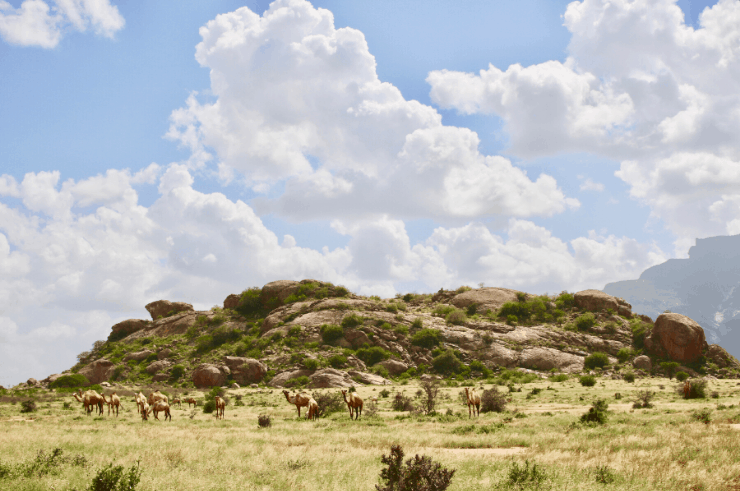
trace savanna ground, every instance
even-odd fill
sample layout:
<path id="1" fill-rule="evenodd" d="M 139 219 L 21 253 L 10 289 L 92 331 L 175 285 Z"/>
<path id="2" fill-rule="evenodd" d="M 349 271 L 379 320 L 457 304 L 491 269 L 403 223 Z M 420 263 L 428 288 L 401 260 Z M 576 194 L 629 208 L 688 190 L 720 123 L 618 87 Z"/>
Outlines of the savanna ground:
<path id="1" fill-rule="evenodd" d="M 498 389 L 512 399 L 504 413 L 485 413 L 473 420 L 459 397 L 460 387 L 441 387 L 435 416 L 393 411 L 390 404 L 399 390 L 413 398 L 419 386 L 413 384 L 381 387 L 362 387 L 357 390 L 365 400 L 365 411 L 359 421 L 350 421 L 346 409 L 314 422 L 299 418 L 279 389 L 230 389 L 225 421 L 185 405 L 172 409 L 172 421 L 140 420 L 130 396 L 122 398 L 124 408 L 119 417 L 87 415 L 71 396 L 42 390 L 36 392 L 38 411 L 21 414 L 21 398 L 14 405 L 7 396 L 0 403 L 0 490 L 86 490 L 100 468 L 111 463 L 129 468 L 139 459 L 142 472 L 138 490 L 371 490 L 378 481 L 381 454 L 388 454 L 393 443 L 401 444 L 408 458 L 420 453 L 456 471 L 449 490 L 492 489 L 614 490 L 740 490 L 740 386 L 736 380 L 710 381 L 706 399 L 683 400 L 675 391 L 676 381 L 663 378 L 638 379 L 635 383 L 600 378 L 594 387 L 582 387 L 576 377 L 562 382 L 543 380 L 521 385 L 521 392 L 508 393 L 506 386 Z M 84 455 L 85 465 L 64 464 L 46 475 L 25 477 L 7 470 L 35 460 L 40 449 L 48 455 L 57 447 L 67 456 Z M 607 424 L 579 424 L 579 419 L 598 397 L 610 404 Z M 521 470 L 526 462 L 536 465 L 542 479 L 513 485 L 510 476 L 515 464 Z M 638 391 L 654 390 L 653 409 L 632 409 Z M 272 427 L 260 428 L 256 421 L 261 414 L 271 415 Z M 367 416 L 370 398 L 378 397 L 377 415 Z M 695 417 L 703 410 L 710 420 L 708 424 Z M 204 393 L 192 392 L 188 395 L 202 400 Z M 389 398 L 379 395 L 384 388 L 390 390 Z M 237 394 L 244 405 L 235 406 Z"/>

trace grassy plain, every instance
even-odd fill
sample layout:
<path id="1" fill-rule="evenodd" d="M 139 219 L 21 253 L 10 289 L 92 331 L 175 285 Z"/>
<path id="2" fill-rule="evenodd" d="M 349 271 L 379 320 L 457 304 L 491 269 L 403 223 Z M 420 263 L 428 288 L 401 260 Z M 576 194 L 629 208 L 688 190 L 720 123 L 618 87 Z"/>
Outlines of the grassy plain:
<path id="1" fill-rule="evenodd" d="M 600 379 L 595 387 L 582 387 L 575 378 L 562 382 L 541 381 L 522 385 L 522 392 L 513 392 L 506 413 L 484 413 L 471 421 L 455 387 L 442 387 L 436 417 L 391 411 L 391 399 L 400 390 L 413 397 L 418 388 L 414 384 L 390 386 L 390 398 L 379 397 L 383 387 L 360 387 L 359 394 L 366 400 L 365 413 L 371 397 L 378 397 L 378 415 L 351 422 L 345 410 L 314 422 L 297 419 L 295 407 L 288 404 L 280 390 L 242 389 L 227 391 L 231 401 L 224 421 L 198 410 L 173 408 L 171 422 L 151 420 L 142 422 L 130 397 L 122 398 L 124 409 L 119 416 L 85 416 L 80 404 L 68 395 L 39 391 L 36 413 L 20 413 L 21 403 L 0 402 L 0 468 L 34 460 L 40 449 L 48 453 L 58 446 L 67 455 L 83 454 L 88 460 L 87 466 L 61 466 L 58 474 L 25 478 L 0 478 L 0 490 L 86 490 L 99 468 L 112 462 L 127 468 L 140 459 L 142 475 L 138 490 L 301 490 L 340 491 L 374 489 L 381 467 L 380 458 L 395 443 L 401 444 L 408 458 L 420 453 L 456 471 L 449 490 L 494 489 L 613 490 L 740 490 L 740 411 L 740 386 L 736 380 L 717 380 L 709 383 L 707 394 L 717 392 L 719 397 L 685 401 L 673 390 L 677 382 L 662 378 L 647 378 L 632 384 L 619 380 Z M 512 488 L 508 479 L 514 462 L 520 463 L 536 463 L 546 476 L 538 489 L 533 483 Z M 598 397 L 609 402 L 609 417 L 606 425 L 587 426 L 577 422 Z M 652 409 L 632 409 L 638 391 L 655 391 Z M 270 414 L 273 424 L 268 428 L 258 428 L 257 419 L 259 414 Z M 709 425 L 698 420 L 692 415 L 703 409 L 711 409 Z M 234 406 L 236 394 L 241 394 L 244 406 Z M 529 395 L 534 387 L 542 390 L 537 395 Z M 64 402 L 72 402 L 71 409 L 63 409 Z M 188 395 L 202 398 L 203 394 L 192 392 Z"/>

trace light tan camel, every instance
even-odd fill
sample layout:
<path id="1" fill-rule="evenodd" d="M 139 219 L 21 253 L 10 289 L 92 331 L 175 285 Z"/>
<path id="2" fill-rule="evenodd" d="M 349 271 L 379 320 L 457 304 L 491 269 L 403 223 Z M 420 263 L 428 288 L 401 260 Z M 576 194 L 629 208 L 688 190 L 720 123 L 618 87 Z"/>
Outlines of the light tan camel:
<path id="1" fill-rule="evenodd" d="M 147 402 L 145 398 L 143 401 L 142 399 L 141 409 L 141 413 L 142 421 L 144 421 L 148 420 L 148 413 L 150 412 L 148 403 Z"/>
<path id="2" fill-rule="evenodd" d="M 183 402 L 187 402 L 190 408 L 191 403 L 194 407 L 197 407 L 197 403 L 196 399 L 192 398 L 188 398 Z"/>
<path id="3" fill-rule="evenodd" d="M 311 397 L 309 398 L 308 409 L 308 414 L 307 419 L 312 420 L 316 420 L 318 419 L 318 415 L 319 407 L 317 401 Z"/>
<path id="4" fill-rule="evenodd" d="M 136 402 L 139 413 L 142 413 L 144 410 L 144 403 L 147 403 L 146 398 L 141 391 L 139 393 L 135 395 L 135 397 L 134 401 Z"/>
<path id="5" fill-rule="evenodd" d="M 290 396 L 288 391 L 284 390 L 283 392 L 285 396 L 289 403 L 296 405 L 298 412 L 298 416 L 300 419 L 300 407 L 309 407 L 309 402 L 311 398 L 305 394 L 299 393 L 293 396 Z"/>
<path id="6" fill-rule="evenodd" d="M 77 393 L 72 394 L 74 395 L 75 399 L 82 403 L 85 410 L 88 416 L 90 415 L 94 407 L 97 406 L 98 408 L 98 414 L 103 415 L 103 409 L 104 399 L 100 394 L 93 390 L 88 390 L 83 394 L 80 388 Z"/>
<path id="7" fill-rule="evenodd" d="M 476 414 L 476 408 L 477 410 L 477 415 L 479 418 L 480 410 L 481 400 L 480 396 L 476 392 L 474 388 L 469 390 L 466 386 L 465 391 L 467 399 L 467 403 L 469 410 L 469 418 Z"/>
<path id="8" fill-rule="evenodd" d="M 177 397 L 172 400 L 172 405 L 173 407 L 176 403 L 180 409 L 181 406 L 181 402 L 182 402 L 180 398 L 178 397 Z"/>
<path id="9" fill-rule="evenodd" d="M 170 407 L 168 403 L 164 401 L 160 400 L 154 403 L 147 411 L 147 415 L 153 413 L 156 420 L 158 420 L 158 412 L 165 412 L 165 422 L 169 418 L 171 422 Z"/>
<path id="10" fill-rule="evenodd" d="M 347 395 L 347 390 L 341 390 L 345 402 L 347 403 L 350 415 L 350 419 L 353 419 L 353 411 L 355 416 L 355 420 L 359 419 L 362 411 L 363 405 L 363 401 L 357 394 L 353 392 L 349 394 L 349 401 Z"/>
<path id="11" fill-rule="evenodd" d="M 166 402 L 164 403 L 169 403 L 168 397 L 160 392 L 159 391 L 155 391 L 148 396 L 147 401 L 149 405 L 153 405 L 155 402 L 160 401 L 160 400 Z"/>
<path id="12" fill-rule="evenodd" d="M 119 407 L 122 407 L 119 396 L 117 396 L 116 392 L 109 395 L 110 400 L 106 400 L 105 394 L 102 395 L 104 401 L 108 406 L 108 414 L 110 417 L 111 408 L 114 407 L 115 409 L 115 414 L 117 418 L 119 414 Z"/>
<path id="13" fill-rule="evenodd" d="M 217 419 L 222 419 L 224 418 L 225 404 L 225 400 L 219 396 L 216 396 L 214 400 L 216 405 L 216 415 Z"/>

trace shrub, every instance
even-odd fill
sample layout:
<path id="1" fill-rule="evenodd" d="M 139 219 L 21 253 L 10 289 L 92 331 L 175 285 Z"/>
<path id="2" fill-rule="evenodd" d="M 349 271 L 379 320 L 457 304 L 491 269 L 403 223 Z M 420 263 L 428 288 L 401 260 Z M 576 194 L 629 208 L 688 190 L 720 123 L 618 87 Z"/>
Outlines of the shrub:
<path id="1" fill-rule="evenodd" d="M 672 379 L 675 372 L 678 368 L 680 366 L 678 362 L 673 361 L 671 362 L 664 362 L 660 363 L 660 366 L 664 371 L 669 378 L 670 379 Z"/>
<path id="2" fill-rule="evenodd" d="M 397 393 L 392 402 L 392 406 L 393 410 L 398 411 L 414 411 L 414 407 L 412 402 L 410 398 L 401 393 Z"/>
<path id="3" fill-rule="evenodd" d="M 433 312 L 433 315 L 440 317 L 445 317 L 451 312 L 452 312 L 457 309 L 456 308 L 452 306 L 443 304 L 436 307 L 435 308 Z"/>
<path id="4" fill-rule="evenodd" d="M 455 469 L 451 470 L 444 468 L 439 464 L 433 461 L 429 457 L 416 455 L 413 459 L 409 459 L 403 464 L 404 451 L 400 445 L 392 445 L 390 455 L 383 455 L 380 462 L 388 467 L 381 469 L 380 478 L 384 486 L 376 485 L 376 491 L 409 491 L 413 490 L 426 491 L 443 491 L 448 488 L 455 473 Z"/>
<path id="5" fill-rule="evenodd" d="M 266 428 L 271 426 L 271 417 L 268 415 L 259 415 L 258 418 L 258 426 L 262 428 Z"/>
<path id="6" fill-rule="evenodd" d="M 331 367 L 339 369 L 347 365 L 348 361 L 344 355 L 337 354 L 328 358 L 328 362 Z"/>
<path id="7" fill-rule="evenodd" d="M 516 315 L 515 315 L 512 314 L 508 315 L 506 320 L 507 324 L 512 325 L 518 322 L 518 319 Z"/>
<path id="8" fill-rule="evenodd" d="M 441 336 L 439 331 L 435 329 L 422 329 L 414 334 L 411 339 L 411 344 L 417 346 L 425 348 L 430 349 L 440 344 L 441 340 Z"/>
<path id="9" fill-rule="evenodd" d="M 579 420 L 583 423 L 590 423 L 605 424 L 607 421 L 607 416 L 608 404 L 605 400 L 601 399 L 597 399 L 587 413 L 583 414 Z"/>
<path id="10" fill-rule="evenodd" d="M 396 333 L 400 335 L 405 336 L 409 333 L 409 328 L 406 326 L 402 325 L 398 325 L 392 330 Z"/>
<path id="11" fill-rule="evenodd" d="M 261 288 L 253 287 L 242 292 L 237 307 L 234 309 L 239 313 L 247 317 L 251 316 L 263 314 L 263 308 L 260 301 Z"/>
<path id="12" fill-rule="evenodd" d="M 303 365 L 306 369 L 311 370 L 317 370 L 319 367 L 319 362 L 317 359 L 311 358 L 307 358 L 303 361 Z"/>
<path id="13" fill-rule="evenodd" d="M 626 372 L 625 374 L 624 372 L 623 378 L 626 382 L 630 383 L 634 383 L 635 379 L 635 374 L 632 372 Z"/>
<path id="14" fill-rule="evenodd" d="M 602 352 L 595 352 L 585 358 L 584 363 L 584 367 L 588 369 L 603 368 L 609 365 L 609 360 L 607 354 Z"/>
<path id="15" fill-rule="evenodd" d="M 423 323 L 422 319 L 417 317 L 418 318 L 415 318 L 411 325 L 412 328 L 415 329 L 423 329 Z"/>
<path id="16" fill-rule="evenodd" d="M 550 381 L 555 382 L 563 382 L 569 380 L 569 375 L 565 374 L 557 374 L 550 377 L 549 378 Z"/>
<path id="17" fill-rule="evenodd" d="M 174 365 L 170 371 L 170 375 L 172 379 L 177 380 L 184 375 L 185 371 L 185 367 L 182 365 Z"/>
<path id="18" fill-rule="evenodd" d="M 595 479 L 597 483 L 604 484 L 610 484 L 614 482 L 616 478 L 614 473 L 608 466 L 604 465 L 602 466 L 597 466 L 595 470 Z"/>
<path id="19" fill-rule="evenodd" d="M 342 319 L 341 324 L 341 328 L 349 328 L 357 326 L 362 325 L 364 320 L 363 317 L 353 313 L 346 316 Z"/>
<path id="20" fill-rule="evenodd" d="M 562 310 L 565 309 L 571 309 L 574 305 L 574 295 L 564 291 L 555 299 L 555 304 L 557 308 Z"/>
<path id="21" fill-rule="evenodd" d="M 421 388 L 423 392 L 421 399 L 421 408 L 424 413 L 428 415 L 434 412 L 436 406 L 436 402 L 439 389 L 439 385 L 436 380 L 426 380 L 421 383 Z"/>
<path id="22" fill-rule="evenodd" d="M 590 375 L 584 375 L 579 378 L 579 381 L 583 387 L 591 387 L 595 385 L 596 383 L 596 379 L 594 376 Z"/>
<path id="23" fill-rule="evenodd" d="M 93 479 L 87 491 L 134 491 L 139 483 L 141 476 L 141 471 L 139 467 L 139 460 L 134 467 L 133 465 L 126 474 L 122 465 L 114 467 L 112 463 L 107 466 L 102 468 Z"/>
<path id="24" fill-rule="evenodd" d="M 576 327 L 579 331 L 584 331 L 596 325 L 596 319 L 593 313 L 588 312 L 581 315 L 575 319 L 575 323 Z"/>
<path id="25" fill-rule="evenodd" d="M 680 371 L 675 374 L 676 379 L 680 382 L 682 382 L 689 378 L 689 374 L 685 372 L 681 371 Z"/>
<path id="26" fill-rule="evenodd" d="M 355 352 L 355 356 L 360 359 L 364 362 L 369 366 L 374 365 L 379 362 L 390 358 L 391 354 L 387 351 L 377 346 L 374 346 L 369 348 L 361 348 Z"/>
<path id="27" fill-rule="evenodd" d="M 380 391 L 379 395 L 384 398 L 386 398 L 390 395 L 390 391 L 386 389 L 384 389 Z"/>
<path id="28" fill-rule="evenodd" d="M 650 329 L 650 325 L 638 318 L 633 318 L 630 322 L 632 332 L 633 336 L 633 344 L 639 349 L 644 348 L 644 340 L 645 336 L 649 333 Z"/>
<path id="29" fill-rule="evenodd" d="M 318 416 L 321 417 L 328 415 L 335 412 L 343 411 L 346 406 L 341 393 L 339 392 L 324 392 L 326 393 L 313 392 L 312 396 L 319 406 Z"/>
<path id="30" fill-rule="evenodd" d="M 438 373 L 447 374 L 456 374 L 462 371 L 463 363 L 458 358 L 452 349 L 448 349 L 432 359 L 432 366 Z"/>
<path id="31" fill-rule="evenodd" d="M 301 387 L 307 385 L 309 382 L 309 378 L 306 376 L 301 376 L 296 378 L 289 380 L 285 383 L 285 387 Z"/>
<path id="32" fill-rule="evenodd" d="M 203 412 L 209 414 L 213 413 L 216 407 L 215 400 L 208 400 L 204 403 L 203 408 Z"/>
<path id="33" fill-rule="evenodd" d="M 697 420 L 706 424 L 709 424 L 711 421 L 711 414 L 712 410 L 709 408 L 704 408 L 697 411 L 692 412 L 692 417 Z"/>
<path id="34" fill-rule="evenodd" d="M 617 354 L 617 358 L 621 364 L 622 363 L 623 363 L 634 357 L 635 354 L 633 349 L 626 347 L 620 349 Z"/>
<path id="35" fill-rule="evenodd" d="M 466 313 L 468 316 L 472 316 L 476 314 L 477 312 L 478 304 L 473 303 L 466 308 Z"/>
<path id="36" fill-rule="evenodd" d="M 28 399 L 30 400 L 23 401 L 21 404 L 21 408 L 20 412 L 23 413 L 36 412 L 37 408 L 35 401 Z"/>
<path id="37" fill-rule="evenodd" d="M 706 391 L 707 381 L 702 379 L 691 379 L 678 386 L 678 392 L 683 395 L 684 399 L 702 398 L 706 398 Z"/>
<path id="38" fill-rule="evenodd" d="M 508 320 L 512 316 L 521 321 L 527 320 L 531 314 L 531 306 L 525 302 L 507 302 L 503 304 L 498 313 L 499 317 L 504 317 Z"/>
<path id="39" fill-rule="evenodd" d="M 332 345 L 341 338 L 342 338 L 344 334 L 343 329 L 339 326 L 332 324 L 325 324 L 320 327 L 320 333 L 323 341 L 327 344 Z"/>
<path id="40" fill-rule="evenodd" d="M 445 320 L 448 324 L 459 325 L 463 325 L 467 320 L 467 316 L 462 310 L 456 309 L 446 315 Z"/>
<path id="41" fill-rule="evenodd" d="M 511 464 L 508 475 L 508 481 L 504 486 L 515 489 L 522 489 L 533 488 L 538 489 L 547 478 L 546 474 L 534 462 L 530 468 L 530 460 L 525 460 L 524 466 L 520 467 L 518 463 L 514 461 Z"/>
<path id="42" fill-rule="evenodd" d="M 505 395 L 499 392 L 495 385 L 492 389 L 484 390 L 481 396 L 481 406 L 480 408 L 481 412 L 503 412 L 506 408 L 507 401 Z"/>
<path id="43" fill-rule="evenodd" d="M 471 371 L 476 371 L 481 373 L 483 377 L 488 377 L 492 375 L 492 371 L 485 366 L 481 361 L 477 360 L 473 360 L 469 365 Z"/>
<path id="44" fill-rule="evenodd" d="M 80 374 L 75 374 L 71 375 L 64 375 L 58 378 L 48 386 L 51 388 L 71 388 L 86 387 L 90 385 L 89 381 L 84 375 Z"/>
<path id="45" fill-rule="evenodd" d="M 655 395 L 655 393 L 651 391 L 647 390 L 643 390 L 638 392 L 636 396 L 637 398 L 633 404 L 633 408 L 637 409 L 642 408 L 649 408 L 653 407 L 651 402 Z"/>

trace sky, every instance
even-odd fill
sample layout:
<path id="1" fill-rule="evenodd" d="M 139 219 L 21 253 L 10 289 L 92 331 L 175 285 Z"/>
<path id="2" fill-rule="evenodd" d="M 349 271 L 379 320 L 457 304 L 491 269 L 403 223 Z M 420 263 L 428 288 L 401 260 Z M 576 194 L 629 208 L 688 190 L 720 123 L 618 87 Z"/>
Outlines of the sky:
<path id="1" fill-rule="evenodd" d="M 605 283 L 637 278 L 646 268 L 686 254 L 697 238 L 740 233 L 740 0 L 429 1 L 232 1 L 0 0 L 0 384 L 7 386 L 62 371 L 76 363 L 76 355 L 109 334 L 112 325 L 128 318 L 148 318 L 144 305 L 159 298 L 192 303 L 197 310 L 221 305 L 226 295 L 275 280 L 312 278 L 344 285 L 357 294 L 382 296 L 485 284 L 544 294 L 604 287 Z"/>

